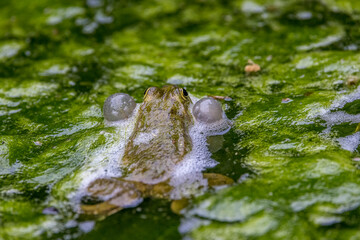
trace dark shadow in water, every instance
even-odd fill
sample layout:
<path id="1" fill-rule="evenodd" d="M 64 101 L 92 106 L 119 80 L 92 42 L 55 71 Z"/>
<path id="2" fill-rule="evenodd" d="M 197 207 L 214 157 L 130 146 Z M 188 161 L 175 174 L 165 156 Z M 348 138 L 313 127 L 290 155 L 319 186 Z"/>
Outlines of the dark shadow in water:
<path id="1" fill-rule="evenodd" d="M 126 209 L 108 217 L 102 221 L 98 221 L 93 231 L 84 235 L 79 239 L 84 239 L 89 240 L 94 239 L 123 239 L 140 240 L 147 239 L 145 240 L 160 239 L 181 239 L 181 236 L 178 231 L 181 216 L 172 213 L 170 209 L 170 202 L 165 200 L 160 200 L 146 199 L 139 207 L 128 209 Z"/>
<path id="2" fill-rule="evenodd" d="M 250 149 L 243 148 L 239 148 L 239 142 L 241 142 L 242 136 L 240 132 L 236 130 L 234 125 L 227 134 L 223 135 L 224 141 L 223 146 L 220 150 L 212 154 L 213 159 L 219 162 L 219 164 L 213 168 L 206 171 L 207 172 L 219 173 L 229 177 L 235 181 L 239 179 L 243 174 L 251 174 L 252 172 L 244 163 L 244 159 L 249 153 Z M 243 108 L 238 104 L 234 101 L 229 101 L 222 105 L 226 105 L 227 109 L 225 112 L 228 118 L 235 122 L 240 113 Z"/>
<path id="3" fill-rule="evenodd" d="M 251 173 L 251 170 L 246 167 L 243 161 L 244 157 L 248 155 L 249 151 L 248 149 L 240 149 L 236 146 L 241 140 L 241 136 L 233 129 L 232 129 L 223 136 L 224 138 L 223 148 L 216 152 L 211 155 L 213 159 L 219 162 L 219 164 L 213 168 L 206 171 L 207 172 L 219 173 L 227 176 L 231 178 L 235 181 L 240 178 L 240 176 L 246 173 Z"/>

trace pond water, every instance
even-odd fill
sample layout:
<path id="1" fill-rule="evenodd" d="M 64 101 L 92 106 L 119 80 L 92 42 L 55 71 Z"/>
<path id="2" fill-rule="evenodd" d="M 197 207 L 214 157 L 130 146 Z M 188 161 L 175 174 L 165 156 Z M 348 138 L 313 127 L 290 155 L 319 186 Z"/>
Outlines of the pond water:
<path id="1" fill-rule="evenodd" d="M 5 239 L 195 239 L 360 239 L 360 196 L 359 151 L 360 133 L 356 131 L 360 118 L 359 58 L 360 27 L 360 2 L 356 0 L 252 0 L 219 1 L 141 0 L 131 1 L 99 0 L 0 1 L 0 238 Z M 211 156 L 220 164 L 206 172 L 216 172 L 232 178 L 236 184 L 207 192 L 193 198 L 181 216 L 170 212 L 168 200 L 147 199 L 137 207 L 124 210 L 101 220 L 77 214 L 72 198 L 85 174 L 96 163 L 106 162 L 112 153 L 109 149 L 122 135 L 115 129 L 104 124 L 102 106 L 107 97 L 118 92 L 128 93 L 140 104 L 145 89 L 150 86 L 162 86 L 166 84 L 176 84 L 186 88 L 189 93 L 199 98 L 209 95 L 231 97 L 232 101 L 221 101 L 226 114 L 233 122 L 233 128 L 225 135 L 222 149 Z M 249 73 L 244 70 L 250 59 L 261 67 L 261 71 Z"/>

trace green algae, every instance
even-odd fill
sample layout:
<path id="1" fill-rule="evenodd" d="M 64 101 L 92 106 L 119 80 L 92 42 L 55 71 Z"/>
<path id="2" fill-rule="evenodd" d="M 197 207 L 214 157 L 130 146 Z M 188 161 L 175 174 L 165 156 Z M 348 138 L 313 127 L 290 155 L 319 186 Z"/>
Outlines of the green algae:
<path id="1" fill-rule="evenodd" d="M 82 1 L 56 1 L 42 0 L 30 3 L 26 1 L 7 1 L 0 4 L 0 238 L 28 239 L 33 238 L 74 238 L 97 239 L 103 235 L 125 239 L 177 239 L 184 237 L 201 239 L 358 239 L 360 189 L 357 140 L 358 89 L 345 83 L 352 76 L 359 77 L 359 3 L 355 1 L 316 0 L 296 1 L 265 0 L 251 1 L 109 1 L 94 0 Z M 69 199 L 79 183 L 78 175 L 86 168 L 90 159 L 104 153 L 116 137 L 114 129 L 104 126 L 101 108 L 105 99 L 115 92 L 127 92 L 141 103 L 143 91 L 149 86 L 161 86 L 167 83 L 183 85 L 195 96 L 218 95 L 229 96 L 234 100 L 223 103 L 227 114 L 234 122 L 233 129 L 224 136 L 224 148 L 212 155 L 220 164 L 207 172 L 218 172 L 233 178 L 237 182 L 232 186 L 210 192 L 193 200 L 183 216 L 177 216 L 168 211 L 169 203 L 148 199 L 139 208 L 125 210 L 92 226 L 94 219 L 78 216 Z M 254 74 L 246 74 L 244 68 L 249 58 L 261 66 L 262 70 Z M 41 212 L 51 206 L 56 206 L 58 214 L 46 215 Z M 355 141 L 355 146 L 349 150 L 346 146 Z M 352 96 L 342 105 L 342 97 Z"/>

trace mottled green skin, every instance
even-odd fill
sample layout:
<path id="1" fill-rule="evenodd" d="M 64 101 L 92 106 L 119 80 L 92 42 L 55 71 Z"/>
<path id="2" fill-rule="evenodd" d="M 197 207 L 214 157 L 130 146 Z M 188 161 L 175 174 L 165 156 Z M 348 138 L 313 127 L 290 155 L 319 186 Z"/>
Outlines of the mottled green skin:
<path id="1" fill-rule="evenodd" d="M 125 177 L 128 180 L 142 182 L 148 184 L 153 184 L 165 181 L 168 179 L 176 164 L 180 162 L 186 154 L 190 152 L 192 148 L 192 143 L 189 134 L 189 128 L 193 123 L 193 118 L 189 111 L 189 107 L 191 100 L 188 96 L 184 96 L 181 88 L 171 85 L 160 88 L 153 87 L 149 89 L 139 110 L 134 130 L 126 146 L 124 155 L 122 159 L 122 165 L 124 169 Z M 138 140 L 143 139 L 144 134 L 150 136 L 151 140 L 136 144 Z"/>

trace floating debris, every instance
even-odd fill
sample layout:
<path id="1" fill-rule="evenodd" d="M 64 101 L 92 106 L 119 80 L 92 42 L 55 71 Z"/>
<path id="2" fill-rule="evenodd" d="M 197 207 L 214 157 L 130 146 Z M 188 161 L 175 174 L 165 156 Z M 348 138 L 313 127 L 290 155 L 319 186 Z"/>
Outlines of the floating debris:
<path id="1" fill-rule="evenodd" d="M 260 66 L 252 61 L 250 58 L 248 61 L 248 65 L 245 66 L 245 69 L 244 69 L 247 74 L 249 74 L 257 72 L 261 70 Z"/>
<path id="2" fill-rule="evenodd" d="M 42 213 L 46 215 L 57 215 L 59 213 L 58 209 L 52 206 L 50 207 L 46 207 L 48 208 L 43 209 Z"/>
<path id="3" fill-rule="evenodd" d="M 37 146 L 42 146 L 42 143 L 40 141 L 36 141 L 33 143 Z"/>
<path id="4" fill-rule="evenodd" d="M 355 76 L 356 75 L 352 75 L 348 77 L 346 83 L 347 86 L 353 86 L 357 85 L 359 81 L 359 77 Z"/>
<path id="5" fill-rule="evenodd" d="M 288 103 L 294 101 L 292 99 L 288 98 L 284 98 L 280 101 L 283 103 Z"/>

